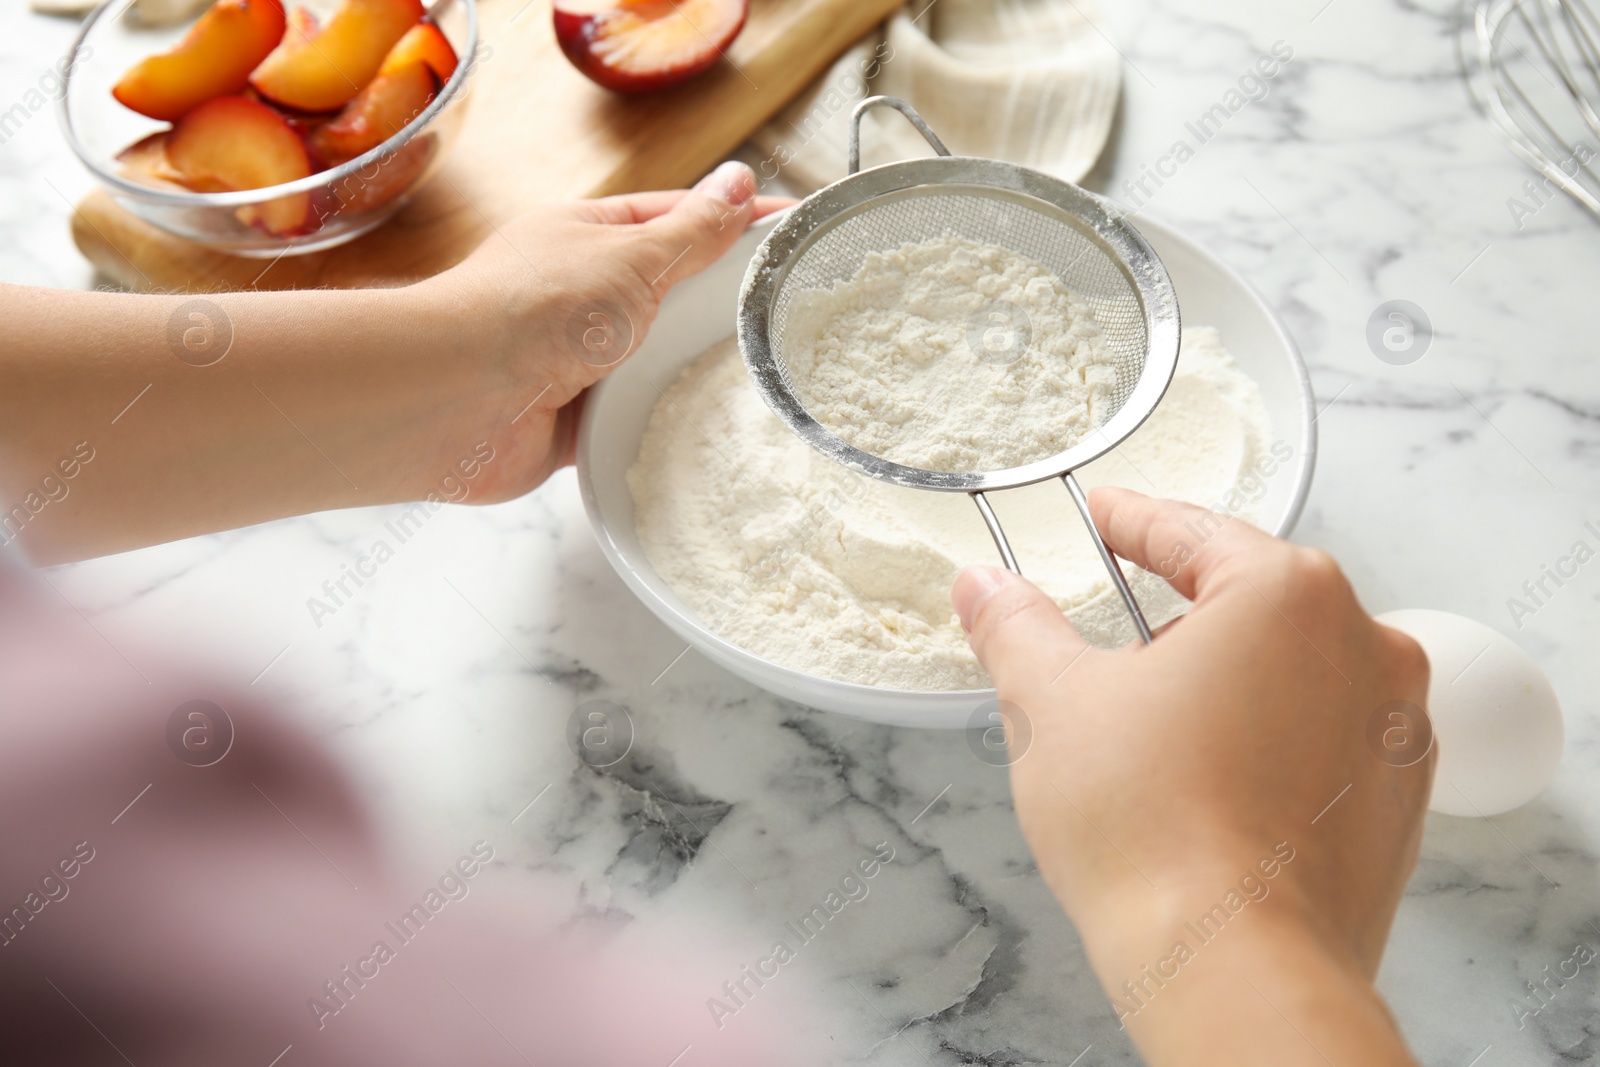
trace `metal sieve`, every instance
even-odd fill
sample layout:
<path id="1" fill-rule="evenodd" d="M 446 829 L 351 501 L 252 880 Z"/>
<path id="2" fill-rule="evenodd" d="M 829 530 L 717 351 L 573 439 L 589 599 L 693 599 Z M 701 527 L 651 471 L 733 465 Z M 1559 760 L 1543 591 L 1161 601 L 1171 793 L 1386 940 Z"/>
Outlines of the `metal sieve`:
<path id="1" fill-rule="evenodd" d="M 1022 572 L 985 494 L 1060 477 L 1070 494 L 1143 641 L 1151 641 L 1150 629 L 1117 560 L 1096 529 L 1074 470 L 1114 449 L 1146 420 L 1164 395 L 1176 367 L 1180 333 L 1179 309 L 1170 278 L 1152 248 L 1111 201 L 1033 169 L 993 159 L 953 156 L 910 104 L 889 96 L 864 99 L 851 115 L 849 175 L 804 199 L 781 220 L 758 248 L 740 291 L 737 324 L 741 354 L 760 394 L 787 426 L 819 452 L 862 474 L 908 488 L 967 493 L 973 498 L 1007 568 Z M 1002 247 L 1045 265 L 1093 311 L 1117 374 L 1108 413 L 1078 442 L 1057 455 L 1004 470 L 955 473 L 925 470 L 892 462 L 854 447 L 811 417 L 796 393 L 784 355 L 790 303 L 803 291 L 828 288 L 857 274 L 867 255 L 945 234 Z M 884 105 L 900 111 L 939 154 L 860 170 L 860 124 L 866 112 Z"/>

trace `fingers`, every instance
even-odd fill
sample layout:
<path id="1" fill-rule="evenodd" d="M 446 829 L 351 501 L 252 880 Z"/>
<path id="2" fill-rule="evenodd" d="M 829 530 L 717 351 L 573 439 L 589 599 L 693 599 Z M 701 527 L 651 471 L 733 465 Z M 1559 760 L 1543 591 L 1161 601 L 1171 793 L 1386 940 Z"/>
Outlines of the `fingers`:
<path id="1" fill-rule="evenodd" d="M 1032 583 L 1008 570 L 975 565 L 961 572 L 952 588 L 952 602 L 979 660 L 1002 691 L 1052 682 L 1082 655 L 1093 653 L 1055 603 Z"/>
<path id="2" fill-rule="evenodd" d="M 1249 525 L 1202 508 L 1176 501 L 1153 499 L 1128 489 L 1101 487 L 1090 492 L 1090 509 L 1098 529 L 1107 543 L 1119 556 L 1167 580 L 1176 591 L 1195 601 L 1236 561 L 1287 548 L 1285 543 Z"/>
<path id="3" fill-rule="evenodd" d="M 703 270 L 722 255 L 745 230 L 754 212 L 755 180 L 753 172 L 742 163 L 728 162 L 717 168 L 667 210 L 646 221 L 641 228 L 645 238 L 634 267 L 659 297 L 680 281 Z"/>
<path id="4" fill-rule="evenodd" d="M 677 189 L 653 191 L 613 196 L 577 202 L 576 207 L 594 222 L 609 225 L 643 224 L 669 211 L 680 201 L 689 194 L 689 190 Z"/>
<path id="5" fill-rule="evenodd" d="M 759 219 L 793 206 L 799 202 L 796 198 L 784 196 L 758 196 L 755 200 L 754 218 Z"/>
<path id="6" fill-rule="evenodd" d="M 794 205 L 790 197 L 757 197 L 755 174 L 746 165 L 730 161 L 718 167 L 691 190 L 665 190 L 602 198 L 573 205 L 580 216 L 601 225 L 637 226 L 639 241 L 630 246 L 634 269 L 658 300 L 676 283 L 703 270 L 728 250 L 753 220 Z"/>
<path id="7" fill-rule="evenodd" d="M 590 221 L 607 225 L 643 224 L 665 214 L 692 192 L 682 189 L 654 191 L 614 196 L 576 202 L 575 208 L 583 213 Z M 784 196 L 755 196 L 752 219 L 758 219 L 792 206 L 798 202 L 795 198 Z"/>

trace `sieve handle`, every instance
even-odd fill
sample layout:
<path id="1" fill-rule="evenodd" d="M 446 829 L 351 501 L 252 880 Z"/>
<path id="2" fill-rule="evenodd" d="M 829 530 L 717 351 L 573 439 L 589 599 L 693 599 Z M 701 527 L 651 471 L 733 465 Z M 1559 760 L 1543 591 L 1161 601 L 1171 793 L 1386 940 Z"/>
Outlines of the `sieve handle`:
<path id="1" fill-rule="evenodd" d="M 922 117 L 910 104 L 900 98 L 884 95 L 867 97 L 855 107 L 851 116 L 849 138 L 849 174 L 854 176 L 860 169 L 860 127 L 864 115 L 873 108 L 886 106 L 901 112 L 940 156 L 948 156 L 952 154 Z M 997 526 L 991 525 L 991 532 L 997 531 Z"/>
<path id="2" fill-rule="evenodd" d="M 1060 475 L 1081 515 L 1113 582 L 1127 607 L 1134 624 L 1143 643 L 1150 644 L 1154 637 L 1114 554 L 1108 548 L 1093 521 L 1085 496 L 1070 471 Z M 1021 575 L 1016 559 L 997 517 L 983 492 L 975 491 L 969 494 L 978 508 L 1006 567 L 1012 572 Z"/>
<path id="3" fill-rule="evenodd" d="M 983 492 L 977 491 L 970 494 L 977 506 L 988 528 L 1005 565 L 1012 572 L 1020 576 L 1021 572 L 1007 539 L 992 508 Z"/>
<path id="4" fill-rule="evenodd" d="M 1127 607 L 1141 639 L 1146 645 L 1153 641 L 1152 632 L 1115 556 L 1105 543 L 1094 523 L 1086 497 L 1070 471 L 1061 474 L 1061 478 L 1079 511 L 1113 582 Z"/>

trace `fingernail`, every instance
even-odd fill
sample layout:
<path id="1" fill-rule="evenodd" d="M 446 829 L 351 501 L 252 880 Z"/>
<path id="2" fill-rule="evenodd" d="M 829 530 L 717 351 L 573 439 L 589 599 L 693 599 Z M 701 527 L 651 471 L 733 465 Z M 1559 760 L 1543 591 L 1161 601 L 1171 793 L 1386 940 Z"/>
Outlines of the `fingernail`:
<path id="1" fill-rule="evenodd" d="M 959 574 L 952 588 L 952 603 L 959 617 L 963 630 L 970 633 L 977 617 L 983 606 L 1002 586 L 1005 580 L 1003 572 L 992 566 L 970 566 Z"/>
<path id="2" fill-rule="evenodd" d="M 719 199 L 733 207 L 741 207 L 755 196 L 755 181 L 753 172 L 745 164 L 735 161 L 726 161 L 706 176 L 696 186 L 697 190 Z"/>

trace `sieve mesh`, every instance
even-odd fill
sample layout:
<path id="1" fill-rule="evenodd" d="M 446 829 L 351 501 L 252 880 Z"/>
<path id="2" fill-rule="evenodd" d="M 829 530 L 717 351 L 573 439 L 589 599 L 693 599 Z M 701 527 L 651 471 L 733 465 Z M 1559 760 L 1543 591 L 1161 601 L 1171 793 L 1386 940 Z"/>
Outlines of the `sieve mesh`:
<path id="1" fill-rule="evenodd" d="M 1175 369 L 1179 350 L 1180 315 L 1171 281 L 1155 252 L 1109 201 L 1045 173 L 1000 160 L 953 156 L 912 106 L 897 98 L 875 95 L 857 104 L 851 119 L 849 176 L 807 197 L 774 226 L 752 258 L 739 295 L 737 325 L 740 347 L 753 384 L 774 413 L 807 444 L 835 461 L 868 476 L 908 488 L 969 494 L 976 504 L 1007 568 L 1022 573 L 985 493 L 1060 478 L 1070 494 L 1142 641 L 1149 643 L 1153 636 L 1118 562 L 1096 528 L 1085 495 L 1071 472 L 1109 451 L 1137 429 L 1161 401 Z M 943 234 L 1001 248 L 1040 263 L 1092 310 L 1118 379 L 1109 403 L 1095 405 L 1096 428 L 1059 454 L 999 471 L 940 472 L 901 465 L 854 447 L 807 413 L 789 371 L 785 344 L 792 302 L 802 291 L 827 289 L 854 276 L 872 253 L 884 253 Z M 926 139 L 937 155 L 860 170 L 859 136 L 862 115 L 879 106 L 900 111 Z"/>
<path id="2" fill-rule="evenodd" d="M 1097 406 L 1098 421 L 1105 422 L 1123 407 L 1141 379 L 1150 347 L 1144 306 L 1133 281 L 1120 262 L 1077 219 L 1045 203 L 998 189 L 944 184 L 903 189 L 874 198 L 819 225 L 788 262 L 775 293 L 767 322 L 772 355 L 777 371 L 792 391 L 785 344 L 789 308 L 794 298 L 803 291 L 829 288 L 856 275 L 869 254 L 887 252 L 943 234 L 1004 248 L 1042 264 L 1091 308 L 1118 376 L 1109 404 Z"/>

